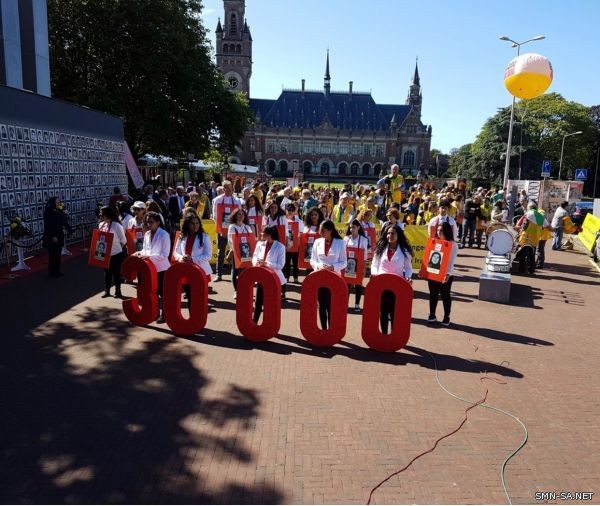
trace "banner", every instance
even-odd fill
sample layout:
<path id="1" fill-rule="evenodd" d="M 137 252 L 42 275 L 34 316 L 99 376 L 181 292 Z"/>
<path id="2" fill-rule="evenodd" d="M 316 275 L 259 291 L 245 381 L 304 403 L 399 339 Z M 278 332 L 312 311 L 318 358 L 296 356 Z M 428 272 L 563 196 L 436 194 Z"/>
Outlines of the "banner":
<path id="1" fill-rule="evenodd" d="M 452 252 L 452 242 L 434 238 L 429 238 L 423 256 L 423 261 L 420 268 L 419 277 L 433 281 L 443 282 L 445 278 Z"/>
<path id="2" fill-rule="evenodd" d="M 420 270 L 428 237 L 429 239 L 427 226 L 407 225 L 405 228 L 405 234 L 411 246 L 412 252 L 412 267 L 415 272 Z"/>
<path id="3" fill-rule="evenodd" d="M 205 233 L 209 236 L 212 243 L 212 256 L 208 263 L 212 264 L 216 264 L 218 257 L 218 248 L 217 231 L 216 224 L 214 220 L 202 220 L 202 226 Z"/>
<path id="4" fill-rule="evenodd" d="M 596 216 L 591 213 L 588 213 L 585 218 L 583 223 L 582 230 L 577 236 L 580 241 L 585 247 L 588 251 L 592 251 L 596 240 L 596 236 L 599 231 L 600 233 L 600 218 Z"/>
<path id="5" fill-rule="evenodd" d="M 88 264 L 92 266 L 108 269 L 110 265 L 111 252 L 114 235 L 112 232 L 106 232 L 95 229 L 92 234 L 90 249 L 88 259 Z"/>
<path id="6" fill-rule="evenodd" d="M 260 240 L 260 237 L 262 229 L 262 216 L 249 216 L 247 217 L 249 226 L 253 229 L 255 237 Z"/>
<path id="7" fill-rule="evenodd" d="M 237 233 L 233 235 L 233 245 L 235 265 L 236 269 L 244 269 L 252 266 L 252 259 L 256 245 L 256 239 L 253 233 Z"/>
<path id="8" fill-rule="evenodd" d="M 241 207 L 237 204 L 233 203 L 225 204 L 227 203 L 220 203 L 216 205 L 216 217 L 217 231 L 219 234 L 226 235 L 229 225 L 228 221 L 230 216 L 236 208 Z"/>

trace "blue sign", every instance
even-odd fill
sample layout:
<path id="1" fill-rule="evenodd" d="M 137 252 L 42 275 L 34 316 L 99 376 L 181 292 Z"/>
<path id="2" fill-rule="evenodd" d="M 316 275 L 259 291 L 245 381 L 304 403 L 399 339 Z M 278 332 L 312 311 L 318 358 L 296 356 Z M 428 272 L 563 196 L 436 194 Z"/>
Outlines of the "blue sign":
<path id="1" fill-rule="evenodd" d="M 589 169 L 580 168 L 575 170 L 575 179 L 578 180 L 587 180 L 588 170 Z"/>
<path id="2" fill-rule="evenodd" d="M 542 164 L 541 175 L 541 177 L 550 177 L 552 166 L 552 164 L 550 160 L 544 160 Z"/>

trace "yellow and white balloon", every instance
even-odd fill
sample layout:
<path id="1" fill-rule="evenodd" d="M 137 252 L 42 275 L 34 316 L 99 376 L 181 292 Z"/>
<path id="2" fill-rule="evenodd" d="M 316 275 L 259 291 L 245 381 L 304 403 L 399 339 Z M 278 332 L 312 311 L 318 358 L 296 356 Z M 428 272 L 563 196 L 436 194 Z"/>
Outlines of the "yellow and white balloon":
<path id="1" fill-rule="evenodd" d="M 549 60 L 544 56 L 534 53 L 527 53 L 517 57 L 510 61 L 505 71 L 504 80 L 505 87 L 513 96 L 523 99 L 531 99 L 541 95 L 549 88 L 553 78 L 553 69 Z"/>

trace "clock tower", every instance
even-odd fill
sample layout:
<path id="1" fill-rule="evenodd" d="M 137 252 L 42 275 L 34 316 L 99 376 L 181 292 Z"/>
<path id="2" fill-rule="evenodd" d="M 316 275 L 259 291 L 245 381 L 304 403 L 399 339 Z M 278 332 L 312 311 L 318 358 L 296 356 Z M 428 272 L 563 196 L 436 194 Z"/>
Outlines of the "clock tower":
<path id="1" fill-rule="evenodd" d="M 224 0 L 224 21 L 222 25 L 220 17 L 216 30 L 216 64 L 224 76 L 230 91 L 235 92 L 244 92 L 250 95 L 250 79 L 252 72 L 252 37 L 245 18 L 245 0 Z"/>

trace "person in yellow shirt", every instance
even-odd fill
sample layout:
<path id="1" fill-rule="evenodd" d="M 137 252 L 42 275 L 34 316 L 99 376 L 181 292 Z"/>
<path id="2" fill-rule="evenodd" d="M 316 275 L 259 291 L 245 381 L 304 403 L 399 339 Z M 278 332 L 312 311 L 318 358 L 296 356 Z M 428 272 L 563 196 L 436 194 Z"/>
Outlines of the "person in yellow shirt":
<path id="1" fill-rule="evenodd" d="M 263 197 L 263 193 L 258 182 L 255 182 L 252 189 L 252 195 L 256 196 L 261 203 L 262 205 L 264 202 Z"/>
<path id="2" fill-rule="evenodd" d="M 350 203 L 350 195 L 346 192 L 340 196 L 339 203 L 333 207 L 333 210 L 331 214 L 331 218 L 334 223 L 348 223 L 354 216 L 355 212 L 353 208 Z"/>
<path id="3" fill-rule="evenodd" d="M 377 182 L 378 186 L 383 184 L 387 185 L 388 190 L 391 194 L 393 203 L 402 203 L 403 197 L 403 191 L 405 187 L 404 182 L 403 176 L 399 174 L 399 168 L 398 164 L 393 164 L 391 167 L 391 173 Z"/>
<path id="4" fill-rule="evenodd" d="M 209 213 L 210 209 L 208 196 L 204 193 L 200 194 L 196 192 L 190 192 L 189 197 L 191 198 L 185 203 L 184 208 L 190 208 L 194 210 L 200 219 L 207 219 L 210 217 Z"/>
<path id="5" fill-rule="evenodd" d="M 548 240 L 552 239 L 552 232 L 551 228 L 543 228 L 540 237 L 537 249 L 537 255 L 536 268 L 543 269 L 545 261 L 545 245 Z M 542 209 L 538 209 L 539 213 L 545 218 L 545 211 Z"/>

